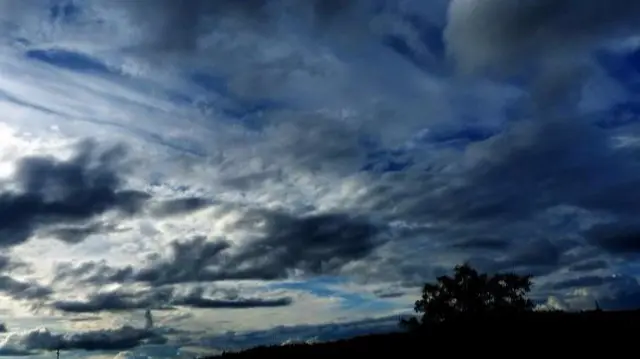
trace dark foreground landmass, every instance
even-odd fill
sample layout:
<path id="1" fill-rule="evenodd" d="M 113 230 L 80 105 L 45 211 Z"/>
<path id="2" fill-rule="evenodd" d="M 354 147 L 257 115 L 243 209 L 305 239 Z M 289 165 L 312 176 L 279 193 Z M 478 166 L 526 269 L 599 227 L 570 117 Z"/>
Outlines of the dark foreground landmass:
<path id="1" fill-rule="evenodd" d="M 458 320 L 421 333 L 397 333 L 363 336 L 339 341 L 311 344 L 296 344 L 280 346 L 259 347 L 236 353 L 224 353 L 221 357 L 238 359 L 269 358 L 296 358 L 369 357 L 373 356 L 391 358 L 420 357 L 457 354 L 467 355 L 528 356 L 532 354 L 596 354 L 608 357 L 615 353 L 631 350 L 635 352 L 640 344 L 640 311 L 594 312 L 577 313 L 539 312 L 520 315 Z"/>

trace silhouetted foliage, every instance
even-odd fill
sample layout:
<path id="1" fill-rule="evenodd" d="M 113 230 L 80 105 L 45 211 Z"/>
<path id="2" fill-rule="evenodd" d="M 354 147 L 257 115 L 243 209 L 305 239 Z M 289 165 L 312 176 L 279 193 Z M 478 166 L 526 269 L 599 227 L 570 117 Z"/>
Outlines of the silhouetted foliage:
<path id="1" fill-rule="evenodd" d="M 463 316 L 477 316 L 491 314 L 513 314 L 531 311 L 534 307 L 533 302 L 526 297 L 532 286 L 531 275 L 520 276 L 512 273 L 500 273 L 492 275 L 478 273 L 473 267 L 466 263 L 455 267 L 453 277 L 445 275 L 438 277 L 436 283 L 428 283 L 424 285 L 421 298 L 415 302 L 414 310 L 418 313 L 422 313 L 422 319 L 412 318 L 407 320 L 402 319 L 400 325 L 410 330 L 414 330 L 429 324 L 435 324 Z"/>
<path id="2" fill-rule="evenodd" d="M 527 351 L 527 355 L 540 356 L 548 356 L 549 352 L 564 348 L 572 353 L 591 354 L 604 351 L 621 355 L 635 349 L 633 340 L 626 340 L 630 334 L 640 330 L 640 311 L 609 312 L 605 311 L 572 312 L 550 311 L 527 311 L 514 315 L 505 315 L 470 317 L 466 320 L 448 322 L 435 330 L 423 332 L 401 332 L 370 335 L 335 341 L 310 344 L 303 343 L 257 347 L 238 352 L 226 352 L 220 357 L 233 359 L 294 358 L 298 359 L 331 358 L 381 357 L 386 358 L 414 357 L 418 353 L 441 347 L 446 348 L 447 355 L 468 356 L 470 351 L 478 354 L 504 356 L 509 353 Z"/>

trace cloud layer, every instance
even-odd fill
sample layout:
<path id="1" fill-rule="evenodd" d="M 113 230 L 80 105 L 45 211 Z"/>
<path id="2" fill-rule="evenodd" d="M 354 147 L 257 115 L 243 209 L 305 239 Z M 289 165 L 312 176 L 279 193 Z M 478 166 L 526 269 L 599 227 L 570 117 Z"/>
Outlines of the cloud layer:
<path id="1" fill-rule="evenodd" d="M 130 325 L 148 308 L 158 312 L 164 349 L 183 346 L 212 347 L 223 331 L 275 330 L 273 326 L 308 325 L 389 315 L 409 310 L 421 285 L 466 259 L 484 270 L 532 273 L 537 277 L 533 295 L 540 304 L 568 309 L 590 308 L 596 299 L 606 309 L 638 306 L 637 265 L 639 229 L 633 217 L 640 207 L 638 152 L 639 6 L 622 1 L 525 0 L 357 1 L 224 0 L 52 1 L 23 0 L 20 6 L 0 0 L 0 72 L 0 110 L 0 300 L 8 309 L 0 317 L 58 318 L 63 326 L 90 326 L 85 337 L 45 330 L 4 337 L 0 350 L 7 353 L 51 348 L 53 344 L 76 350 L 92 346 L 147 350 L 148 333 Z M 203 341 L 184 343 L 179 338 L 200 336 Z M 97 346 L 95 336 L 117 340 Z"/>

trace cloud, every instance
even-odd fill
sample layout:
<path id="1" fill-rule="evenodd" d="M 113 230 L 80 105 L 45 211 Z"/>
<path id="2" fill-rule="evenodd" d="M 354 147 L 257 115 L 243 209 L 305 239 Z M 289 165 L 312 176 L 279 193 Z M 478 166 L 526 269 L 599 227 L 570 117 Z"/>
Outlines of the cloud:
<path id="1" fill-rule="evenodd" d="M 579 1 L 569 0 L 491 0 L 487 1 L 469 0 L 453 0 L 450 5 L 446 33 L 448 51 L 455 57 L 461 68 L 470 70 L 491 67 L 495 70 L 512 68 L 534 61 L 547 60 L 546 58 L 573 54 L 579 51 L 590 50 L 607 42 L 637 34 L 639 29 L 637 25 L 640 15 L 640 6 L 621 0 L 604 3 L 598 0 Z"/>
<path id="2" fill-rule="evenodd" d="M 103 311 L 127 311 L 139 309 L 168 309 L 167 304 L 171 295 L 170 291 L 163 291 L 130 293 L 119 291 L 112 291 L 108 292 L 100 292 L 92 294 L 85 300 L 60 300 L 52 303 L 52 307 L 63 312 L 74 313 L 95 313 Z"/>
<path id="3" fill-rule="evenodd" d="M 126 230 L 118 228 L 115 224 L 99 223 L 89 223 L 89 224 L 70 226 L 52 226 L 53 228 L 49 230 L 42 231 L 42 235 L 56 238 L 67 243 L 79 243 L 83 241 L 89 236 L 99 234 L 106 234 L 120 232 Z"/>
<path id="4" fill-rule="evenodd" d="M 0 255 L 0 271 L 4 271 L 5 269 L 9 268 L 10 264 L 10 257 L 5 255 Z"/>
<path id="5" fill-rule="evenodd" d="M 377 297 L 382 298 L 397 298 L 406 295 L 406 292 L 402 291 L 402 289 L 400 288 L 384 288 L 380 289 L 374 290 L 374 293 Z"/>
<path id="6" fill-rule="evenodd" d="M 214 309 L 218 308 L 241 309 L 288 306 L 293 301 L 289 298 L 284 298 L 272 300 L 266 300 L 257 298 L 253 299 L 226 300 L 202 298 L 197 297 L 193 298 L 186 298 L 181 301 L 178 301 L 176 304 L 197 308 L 201 308 Z"/>
<path id="7" fill-rule="evenodd" d="M 199 210 L 208 207 L 211 203 L 211 201 L 205 198 L 197 197 L 190 197 L 188 198 L 180 198 L 162 201 L 158 203 L 150 209 L 152 216 L 159 217 L 165 217 L 185 214 Z"/>
<path id="8" fill-rule="evenodd" d="M 640 304 L 640 285 L 635 277 L 627 275 L 615 274 L 617 275 L 589 275 L 574 277 L 561 281 L 548 284 L 557 293 L 548 305 L 565 310 L 580 310 L 586 308 L 593 308 L 596 302 L 605 310 L 635 310 Z"/>
<path id="9" fill-rule="evenodd" d="M 276 32 L 278 24 L 290 18 L 319 26 L 325 26 L 333 19 L 353 6 L 341 1 L 331 0 L 325 1 L 315 0 L 303 3 L 298 3 L 287 1 L 246 0 L 240 1 L 227 0 L 211 1 L 202 0 L 160 1 L 141 0 L 134 3 L 121 3 L 117 8 L 123 16 L 126 26 L 136 26 L 138 32 L 131 47 L 136 52 L 143 51 L 149 53 L 190 53 L 202 50 L 202 41 L 215 30 L 228 24 L 239 25 L 254 30 Z M 103 3 L 95 2 L 92 6 L 102 12 Z"/>
<path id="10" fill-rule="evenodd" d="M 436 223 L 455 223 L 463 228 L 498 221 L 504 224 L 530 219 L 554 207 L 566 205 L 595 210 L 606 210 L 623 213 L 633 199 L 619 187 L 621 181 L 637 178 L 636 166 L 633 159 L 613 147 L 604 135 L 589 125 L 572 119 L 520 121 L 507 130 L 484 141 L 469 145 L 460 156 L 444 159 L 454 161 L 455 165 L 437 164 L 421 172 L 409 170 L 404 174 L 387 181 L 373 182 L 358 200 L 361 205 L 382 213 L 390 213 L 389 218 L 414 223 L 434 223 L 431 228 L 441 228 Z M 498 228 L 492 227 L 493 233 L 476 233 L 470 241 L 454 244 L 459 247 L 486 244 L 500 245 L 501 237 L 497 236 Z M 591 179 L 588 185 L 580 180 L 587 176 Z M 482 239 L 482 235 L 488 235 L 490 240 Z"/>
<path id="11" fill-rule="evenodd" d="M 3 240 L 0 240 L 0 246 L 9 247 L 19 244 L 27 240 L 38 230 L 55 224 L 60 225 L 80 223 L 90 220 L 109 211 L 117 211 L 124 214 L 134 214 L 140 211 L 142 205 L 149 196 L 143 192 L 121 188 L 123 184 L 116 167 L 123 154 L 123 149 L 115 148 L 100 152 L 92 142 L 84 142 L 77 147 L 77 152 L 70 160 L 59 160 L 52 157 L 27 157 L 20 160 L 10 184 L 15 186 L 16 190 L 6 188 L 0 195 L 0 214 L 2 218 L 0 225 Z M 62 239 L 71 239 L 63 235 Z"/>
<path id="12" fill-rule="evenodd" d="M 257 230 L 261 232 L 257 237 L 236 245 L 224 239 L 212 240 L 199 236 L 186 240 L 172 241 L 170 257 L 157 258 L 144 267 L 136 268 L 131 266 L 118 269 L 99 263 L 88 262 L 78 266 L 64 265 L 58 267 L 56 277 L 60 280 L 75 278 L 91 283 L 100 284 L 116 282 L 142 282 L 157 286 L 179 283 L 232 280 L 266 280 L 283 279 L 297 273 L 303 275 L 338 274 L 345 265 L 369 255 L 383 242 L 375 238 L 383 229 L 366 220 L 338 213 L 332 214 L 298 216 L 276 211 L 250 210 L 243 213 L 241 219 L 233 225 L 238 230 Z"/>
<path id="13" fill-rule="evenodd" d="M 606 140 L 607 136 L 586 125 L 567 121 L 563 124 L 545 122 L 514 124 L 513 130 L 530 135 L 536 132 L 531 128 L 550 126 L 539 134 L 546 134 L 529 142 L 518 136 L 510 138 L 503 147 L 496 145 L 511 135 L 499 135 L 495 139 L 467 148 L 471 166 L 463 168 L 459 176 L 455 176 L 458 185 L 444 185 L 438 188 L 436 197 L 429 192 L 406 194 L 412 187 L 405 185 L 395 201 L 397 218 L 414 218 L 415 222 L 446 220 L 441 228 L 437 225 L 415 230 L 431 240 L 422 242 L 425 248 L 434 248 L 430 257 L 436 266 L 440 261 L 437 257 L 452 258 L 450 264 L 469 259 L 484 270 L 494 271 L 513 270 L 536 275 L 537 281 L 542 283 L 550 277 L 562 276 L 563 269 L 579 272 L 589 272 L 604 275 L 619 266 L 608 258 L 609 253 L 619 260 L 632 257 L 633 253 L 634 228 L 631 220 L 625 220 L 638 205 L 637 199 L 627 188 L 638 179 L 636 160 L 630 155 L 627 149 L 616 147 Z M 595 296 L 610 308 L 633 308 L 633 290 L 620 291 Z M 568 308 L 576 309 L 593 307 L 593 300 L 564 293 L 573 303 Z M 422 203 L 444 204 L 423 210 Z M 556 299 L 566 298 L 559 294 L 561 287 L 555 287 Z M 589 283 L 574 282 L 576 290 Z M 542 294 L 546 291 L 538 287 L 534 292 Z M 584 228 L 593 228 L 584 232 L 585 238 L 581 235 Z M 369 202 L 375 197 L 364 195 Z M 585 132 L 576 131 L 582 127 L 586 127 Z M 590 178 L 586 184 L 581 178 Z M 620 219 L 609 222 L 612 217 Z"/>
<path id="14" fill-rule="evenodd" d="M 0 255 L 0 296 L 8 297 L 15 300 L 38 301 L 44 301 L 53 293 L 52 289 L 46 286 L 41 285 L 33 281 L 25 280 L 18 280 L 11 275 L 18 269 L 28 269 L 28 265 L 16 259 L 9 255 Z"/>
<path id="15" fill-rule="evenodd" d="M 616 222 L 596 225 L 585 232 L 585 236 L 591 243 L 600 247 L 612 253 L 622 255 L 629 254 L 629 255 L 638 253 L 640 250 L 640 228 L 631 221 L 614 221 Z"/>
<path id="16" fill-rule="evenodd" d="M 586 272 L 601 269 L 605 269 L 611 266 L 606 260 L 600 259 L 592 259 L 594 260 L 589 260 L 579 263 L 575 264 L 568 269 L 576 272 Z"/>
<path id="17" fill-rule="evenodd" d="M 32 282 L 19 281 L 7 275 L 0 275 L 0 294 L 3 294 L 17 300 L 31 300 L 42 301 L 49 297 L 53 293 L 52 289 Z"/>
<path id="18" fill-rule="evenodd" d="M 164 218 L 187 214 L 210 206 L 211 200 L 200 197 L 178 197 L 163 199 L 154 199 L 152 194 L 147 191 L 130 188 L 127 176 L 130 170 L 126 160 L 126 148 L 121 145 L 105 148 L 90 140 L 82 140 L 74 148 L 74 154 L 69 158 L 61 158 L 50 155 L 31 155 L 20 158 L 15 165 L 15 170 L 10 178 L 3 179 L 0 195 L 0 231 L 3 235 L 0 243 L 0 247 L 12 247 L 22 244 L 34 236 L 56 238 L 70 244 L 78 244 L 91 235 L 122 233 L 131 228 L 119 227 L 119 223 L 124 219 L 147 215 L 156 218 Z"/>
<path id="19" fill-rule="evenodd" d="M 207 309 L 239 309 L 281 307 L 290 305 L 293 300 L 289 297 L 272 298 L 248 297 L 241 297 L 234 291 L 207 288 L 202 286 L 195 286 L 182 291 L 180 288 L 168 287 L 154 288 L 146 290 L 129 291 L 125 290 L 103 291 L 90 294 L 85 300 L 63 300 L 55 301 L 50 305 L 55 309 L 70 313 L 95 313 L 105 311 L 115 312 L 120 311 L 129 311 L 143 309 L 162 309 L 169 310 L 178 307 L 183 307 Z"/>
<path id="20" fill-rule="evenodd" d="M 115 329 L 108 329 L 65 334 L 56 334 L 45 328 L 41 328 L 20 333 L 11 333 L 0 342 L 0 351 L 6 355 L 29 355 L 35 350 L 86 350 L 90 351 L 103 350 L 120 350 L 131 349 L 144 343 L 159 344 L 166 342 L 165 338 L 151 331 L 134 328 L 130 326 L 125 326 Z"/>
<path id="21" fill-rule="evenodd" d="M 394 242 L 405 254 L 415 250 L 430 251 L 437 268 L 437 255 L 456 261 L 470 259 L 488 270 L 508 270 L 518 268 L 540 275 L 547 275 L 559 269 L 597 255 L 589 250 L 589 242 L 580 236 L 583 230 L 611 218 L 627 218 L 640 204 L 631 188 L 640 178 L 635 154 L 628 148 L 616 146 L 608 135 L 579 116 L 564 118 L 539 118 L 519 120 L 504 131 L 488 139 L 470 144 L 458 154 L 447 157 L 425 169 L 407 169 L 400 174 L 389 176 L 388 180 L 374 181 L 354 200 L 359 206 L 384 215 L 387 220 L 405 224 L 397 235 L 407 238 L 407 248 L 401 247 L 403 241 Z M 611 233 L 606 229 L 621 225 L 613 223 L 603 231 Z M 398 266 L 411 266 L 407 260 Z M 390 264 L 388 271 L 399 271 Z"/>

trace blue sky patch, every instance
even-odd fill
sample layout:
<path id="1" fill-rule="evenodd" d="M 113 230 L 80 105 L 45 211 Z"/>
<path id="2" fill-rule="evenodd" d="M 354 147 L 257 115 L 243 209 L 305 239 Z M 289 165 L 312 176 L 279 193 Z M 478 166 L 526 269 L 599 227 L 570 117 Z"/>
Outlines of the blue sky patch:
<path id="1" fill-rule="evenodd" d="M 637 50 L 626 52 L 599 51 L 595 53 L 596 60 L 603 68 L 607 74 L 616 80 L 632 93 L 640 93 L 640 49 Z"/>
<path id="2" fill-rule="evenodd" d="M 337 277 L 325 277 L 310 278 L 303 282 L 292 282 L 273 284 L 269 288 L 276 289 L 301 290 L 321 297 L 338 297 L 341 301 L 341 306 L 343 309 L 356 308 L 360 308 L 364 307 L 374 309 L 384 309 L 393 307 L 388 302 L 378 298 L 373 295 L 341 291 L 329 286 L 336 286 L 344 283 L 348 283 L 348 279 Z"/>
<path id="3" fill-rule="evenodd" d="M 633 101 L 628 101 L 616 105 L 612 108 L 597 114 L 593 114 L 596 118 L 595 123 L 599 128 L 606 129 L 615 129 L 637 123 L 640 118 L 640 103 Z"/>

